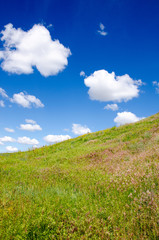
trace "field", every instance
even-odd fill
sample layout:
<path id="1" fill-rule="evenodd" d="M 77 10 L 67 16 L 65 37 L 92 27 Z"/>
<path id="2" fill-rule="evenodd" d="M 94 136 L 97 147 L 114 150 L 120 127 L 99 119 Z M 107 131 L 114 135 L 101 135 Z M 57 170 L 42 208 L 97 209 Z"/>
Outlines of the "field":
<path id="1" fill-rule="evenodd" d="M 102 131 L 81 136 L 77 138 L 56 144 L 25 152 L 21 152 L 10 154 L 0 154 L 0 239 L 17 239 L 15 240 L 48 239 L 123 239 L 159 239 L 159 113 L 139 122 L 119 127 L 115 127 Z"/>

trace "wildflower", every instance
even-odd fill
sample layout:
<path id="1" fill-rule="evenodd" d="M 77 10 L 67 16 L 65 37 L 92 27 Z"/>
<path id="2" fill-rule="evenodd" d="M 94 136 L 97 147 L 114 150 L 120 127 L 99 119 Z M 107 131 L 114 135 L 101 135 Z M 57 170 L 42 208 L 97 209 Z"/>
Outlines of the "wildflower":
<path id="1" fill-rule="evenodd" d="M 147 191 L 147 194 L 150 195 L 151 195 L 151 193 L 148 189 Z"/>
<path id="2" fill-rule="evenodd" d="M 128 196 L 128 197 L 132 198 L 132 194 L 131 192 Z"/>

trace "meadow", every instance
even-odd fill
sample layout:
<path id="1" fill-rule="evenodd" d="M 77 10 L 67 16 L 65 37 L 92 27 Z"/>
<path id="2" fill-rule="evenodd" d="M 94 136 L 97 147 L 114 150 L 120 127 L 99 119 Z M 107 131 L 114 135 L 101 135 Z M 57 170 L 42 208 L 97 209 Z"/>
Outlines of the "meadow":
<path id="1" fill-rule="evenodd" d="M 138 122 L 85 135 L 56 144 L 24 152 L 0 154 L 0 239 L 14 240 L 55 239 L 65 240 L 70 239 L 115 239 L 113 240 L 124 239 L 159 239 L 159 113 Z"/>

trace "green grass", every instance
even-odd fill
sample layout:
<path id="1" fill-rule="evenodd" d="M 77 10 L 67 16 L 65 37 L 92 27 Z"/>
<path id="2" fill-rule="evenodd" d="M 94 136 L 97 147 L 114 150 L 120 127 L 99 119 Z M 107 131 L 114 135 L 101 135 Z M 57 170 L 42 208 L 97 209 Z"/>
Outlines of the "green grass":
<path id="1" fill-rule="evenodd" d="M 57 144 L 26 152 L 21 152 L 10 154 L 0 154 L 0 239 L 15 239 L 19 240 L 44 239 L 120 239 L 159 239 L 159 177 L 158 173 L 159 169 L 159 113 L 153 116 L 136 123 L 89 134 Z"/>

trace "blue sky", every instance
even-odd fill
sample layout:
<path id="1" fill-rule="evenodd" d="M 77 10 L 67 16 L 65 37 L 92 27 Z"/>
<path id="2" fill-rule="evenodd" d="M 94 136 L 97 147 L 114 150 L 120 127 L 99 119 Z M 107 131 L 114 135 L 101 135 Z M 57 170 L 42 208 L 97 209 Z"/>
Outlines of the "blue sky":
<path id="1" fill-rule="evenodd" d="M 68 1 L 60 0 L 41 0 L 37 1 L 26 0 L 22 1 L 1 1 L 0 29 L 1 33 L 0 50 L 0 152 L 7 152 L 21 150 L 52 143 L 80 135 L 88 132 L 92 132 L 127 123 L 134 122 L 158 112 L 159 88 L 158 68 L 159 64 L 159 30 L 159 2 L 155 0 L 150 1 L 110 0 L 72 0 Z"/>

